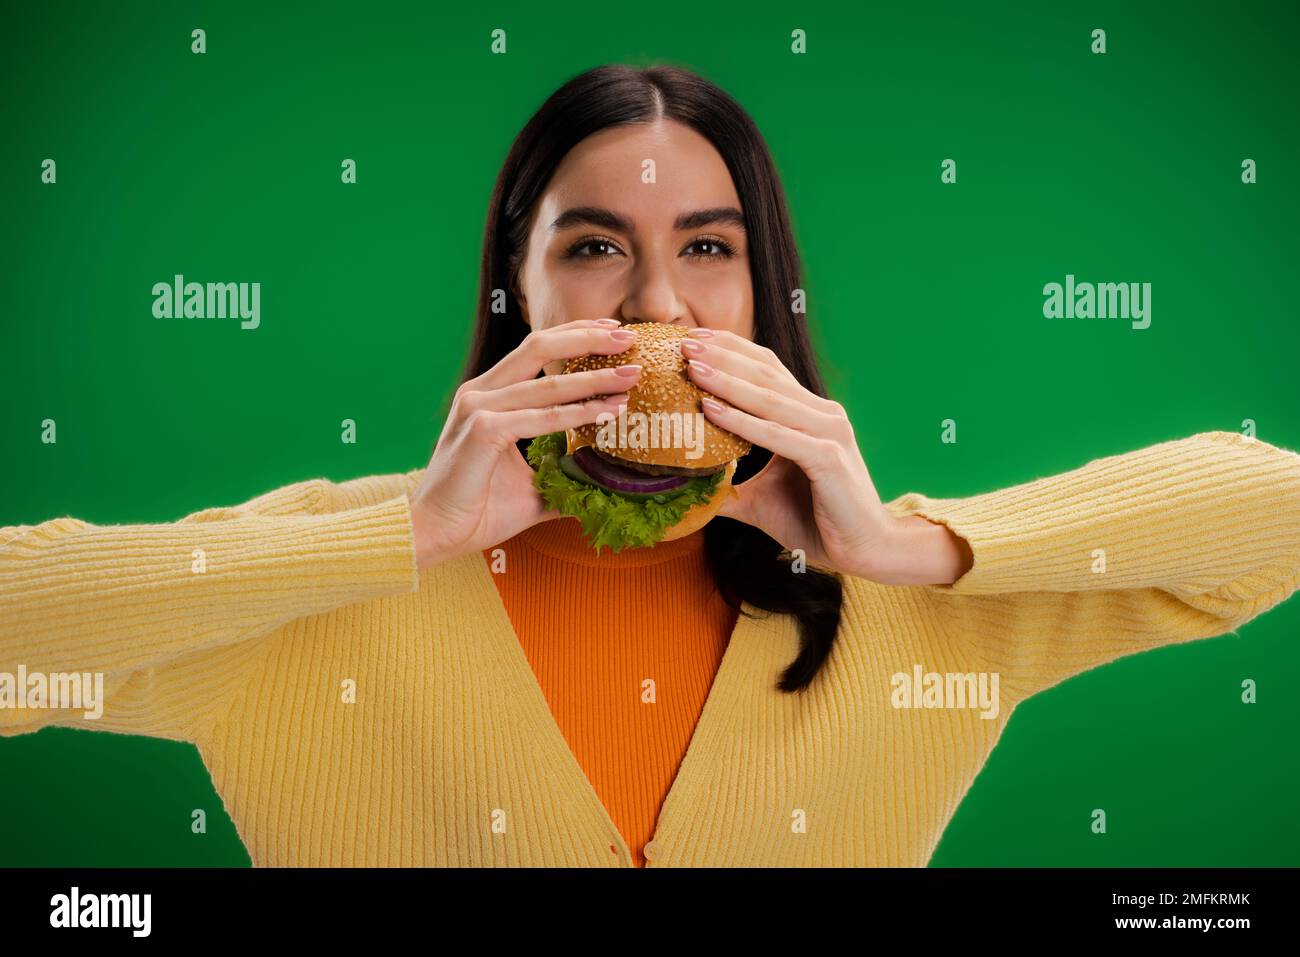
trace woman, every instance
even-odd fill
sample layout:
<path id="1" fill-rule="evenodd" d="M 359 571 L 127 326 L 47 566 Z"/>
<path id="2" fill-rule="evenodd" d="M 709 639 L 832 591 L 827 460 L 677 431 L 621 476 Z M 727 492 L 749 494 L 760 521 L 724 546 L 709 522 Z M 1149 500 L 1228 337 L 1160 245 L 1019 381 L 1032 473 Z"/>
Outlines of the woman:
<path id="1" fill-rule="evenodd" d="M 738 105 L 714 86 L 679 69 L 603 67 L 574 78 L 549 99 L 516 139 L 490 199 L 474 349 L 427 469 L 342 482 L 310 480 L 166 525 L 99 527 L 66 518 L 0 532 L 0 669 L 105 673 L 104 717 L 54 710 L 0 711 L 5 735 L 62 724 L 194 741 L 256 865 L 923 865 L 1019 702 L 1069 676 L 1130 653 L 1230 631 L 1288 597 L 1300 576 L 1300 455 L 1228 432 L 1210 432 L 1091 462 L 1071 472 L 960 500 L 910 494 L 881 503 L 841 407 L 824 396 L 802 315 L 789 308 L 800 272 L 781 188 L 760 134 Z M 573 520 L 546 511 L 519 448 L 532 437 L 592 422 L 617 408 L 637 368 L 561 373 L 567 358 L 626 350 L 629 322 L 673 323 L 689 329 L 690 378 L 721 401 L 704 406 L 709 420 L 755 444 L 736 477 L 739 493 L 703 531 L 643 550 L 596 555 Z"/>

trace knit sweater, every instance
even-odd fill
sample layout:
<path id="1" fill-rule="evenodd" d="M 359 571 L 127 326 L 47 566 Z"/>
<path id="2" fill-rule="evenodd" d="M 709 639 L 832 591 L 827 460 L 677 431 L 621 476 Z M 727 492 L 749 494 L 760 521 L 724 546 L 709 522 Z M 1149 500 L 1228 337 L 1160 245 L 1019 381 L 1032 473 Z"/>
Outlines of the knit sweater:
<path id="1" fill-rule="evenodd" d="M 99 526 L 71 518 L 0 530 L 0 672 L 103 672 L 107 705 L 97 721 L 79 711 L 0 709 L 0 734 L 28 733 L 51 723 L 194 742 L 255 865 L 632 866 L 633 857 L 553 718 L 480 553 L 474 552 L 417 572 L 408 495 L 421 475 L 416 471 L 336 483 L 318 479 L 282 487 L 236 507 L 206 509 L 171 524 Z M 656 825 L 649 865 L 924 865 L 1019 702 L 1084 670 L 1145 650 L 1232 631 L 1294 593 L 1300 573 L 1300 455 L 1234 433 L 1208 432 L 1089 462 L 1068 472 L 969 497 L 939 500 L 908 492 L 886 507 L 946 524 L 972 546 L 973 566 L 952 585 L 887 586 L 848 575 L 835 651 L 806 693 L 777 691 L 777 675 L 797 655 L 798 631 L 792 619 L 744 607 Z M 929 673 L 1000 677 L 995 711 L 959 705 L 952 682 L 933 695 Z"/>
<path id="2" fill-rule="evenodd" d="M 629 847 L 635 866 L 646 866 L 644 848 L 651 840 L 658 814 L 684 757 L 738 617 L 721 596 L 706 562 L 702 531 L 648 548 L 594 552 L 574 518 L 539 523 L 485 554 L 507 613 L 564 739 Z"/>

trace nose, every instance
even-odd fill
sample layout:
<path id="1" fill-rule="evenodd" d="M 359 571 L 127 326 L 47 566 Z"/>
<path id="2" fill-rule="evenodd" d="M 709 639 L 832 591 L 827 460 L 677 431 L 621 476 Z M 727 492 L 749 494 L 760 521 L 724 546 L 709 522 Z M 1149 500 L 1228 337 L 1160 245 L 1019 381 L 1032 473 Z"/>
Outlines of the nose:
<path id="1" fill-rule="evenodd" d="M 682 323 L 686 321 L 686 307 L 676 289 L 669 263 L 661 262 L 658 257 L 651 256 L 640 260 L 630 274 L 620 314 L 625 323 L 640 322 Z"/>

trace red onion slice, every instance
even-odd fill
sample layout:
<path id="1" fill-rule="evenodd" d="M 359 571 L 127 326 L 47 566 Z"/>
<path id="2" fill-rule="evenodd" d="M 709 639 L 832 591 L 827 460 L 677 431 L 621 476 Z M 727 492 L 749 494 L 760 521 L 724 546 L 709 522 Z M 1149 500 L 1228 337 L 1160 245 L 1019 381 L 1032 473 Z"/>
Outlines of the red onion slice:
<path id="1" fill-rule="evenodd" d="M 584 446 L 573 452 L 573 459 L 583 472 L 595 482 L 615 491 L 644 494 L 651 494 L 673 491 L 688 483 L 690 479 L 684 476 L 652 476 L 616 465 L 602 458 L 589 446 Z"/>

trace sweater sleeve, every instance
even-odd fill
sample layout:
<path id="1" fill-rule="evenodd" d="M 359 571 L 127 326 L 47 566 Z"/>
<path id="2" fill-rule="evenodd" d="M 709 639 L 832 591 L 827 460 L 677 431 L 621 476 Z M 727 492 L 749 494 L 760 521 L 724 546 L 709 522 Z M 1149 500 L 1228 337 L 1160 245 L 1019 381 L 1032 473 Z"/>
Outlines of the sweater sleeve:
<path id="1" fill-rule="evenodd" d="M 408 498 L 376 477 L 339 484 L 317 479 L 281 487 L 238 506 L 205 509 L 168 524 L 97 525 L 64 516 L 35 525 L 0 528 L 0 736 L 22 734 L 57 725 L 193 740 L 231 694 L 253 651 L 251 639 L 266 635 L 295 619 L 383 595 L 414 591 L 418 581 Z M 31 704 L 32 681 L 67 682 L 67 676 L 84 676 L 87 691 L 102 680 L 102 715 L 85 708 L 16 706 L 15 693 Z M 368 481 L 383 494 L 363 495 Z M 19 670 L 27 676 L 27 686 L 18 687 Z"/>
<path id="2" fill-rule="evenodd" d="M 1227 633 L 1282 602 L 1300 586 L 1300 455 L 1233 432 L 1212 431 L 1093 461 L 1075 470 L 969 498 L 935 499 L 911 492 L 885 506 L 899 515 L 918 515 L 946 526 L 970 544 L 974 564 L 952 585 L 918 585 L 938 607 L 947 633 L 959 636 L 1018 701 L 1074 675 L 1120 657 L 1164 645 Z"/>

